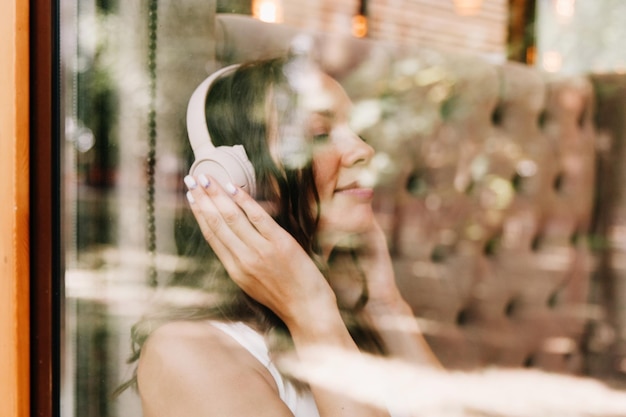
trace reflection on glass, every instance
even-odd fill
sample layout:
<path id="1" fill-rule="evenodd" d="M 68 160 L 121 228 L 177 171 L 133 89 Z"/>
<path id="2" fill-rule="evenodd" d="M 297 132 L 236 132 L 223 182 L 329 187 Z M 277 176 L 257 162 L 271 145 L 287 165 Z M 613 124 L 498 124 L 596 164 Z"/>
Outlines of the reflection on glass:
<path id="1" fill-rule="evenodd" d="M 378 324 L 389 332 L 422 332 L 445 367 L 469 371 L 490 366 L 516 369 L 467 374 L 441 373 L 367 355 L 345 357 L 341 351 L 310 351 L 303 362 L 286 360 L 285 367 L 291 374 L 382 405 L 391 401 L 399 408 L 420 412 L 446 404 L 506 416 L 513 398 L 507 396 L 524 375 L 530 416 L 548 401 L 543 395 L 560 386 L 569 394 L 578 390 L 577 379 L 538 372 L 583 373 L 586 357 L 582 337 L 592 314 L 586 307 L 591 253 L 586 241 L 592 197 L 588 179 L 592 174 L 593 140 L 585 116 L 588 90 L 556 86 L 555 100 L 544 103 L 547 87 L 531 69 L 496 67 L 482 59 L 402 46 L 362 50 L 345 41 L 316 39 L 320 62 L 330 68 L 354 102 L 347 126 L 377 151 L 358 180 L 378 193 L 373 206 L 391 252 L 398 286 L 416 317 L 387 317 Z M 139 400 L 135 390 L 117 390 L 133 378 L 131 334 L 138 341 L 154 322 L 140 320 L 156 299 L 189 312 L 214 301 L 208 288 L 193 288 L 204 276 L 189 274 L 201 260 L 181 251 L 198 229 L 188 210 L 183 179 L 192 161 L 185 126 L 186 102 L 199 81 L 222 65 L 217 60 L 256 52 L 248 43 L 257 38 L 226 19 L 222 35 L 216 35 L 215 10 L 257 12 L 260 20 L 278 21 L 294 11 L 293 2 L 167 1 L 65 0 L 61 1 L 63 71 L 65 276 L 62 416 L 112 416 L 142 415 Z M 323 149 L 328 133 L 322 130 L 331 112 L 317 111 L 320 121 L 310 129 L 316 143 L 306 148 L 280 143 L 276 145 L 295 167 L 308 164 L 312 150 Z M 624 399 L 603 388 L 580 395 L 586 399 L 603 398 L 603 406 L 578 405 L 576 410 L 613 410 Z M 355 383 L 348 373 L 334 374 L 340 365 L 375 375 L 372 385 Z M 332 17 L 325 23 L 350 29 L 353 9 L 344 18 Z M 324 104 L 326 90 L 319 88 L 311 95 L 310 106 Z M 495 12 L 489 2 L 473 2 L 478 15 Z M 436 12 L 457 20 L 453 1 Z M 559 70 L 560 56 L 545 60 L 547 70 Z M 293 82 L 307 91 L 318 75 Z M 368 15 L 374 35 L 384 24 Z M 428 394 L 413 401 L 413 386 Z M 553 410 L 571 410 L 570 404 L 552 404 Z M 554 149 L 569 149 L 574 142 L 581 147 L 557 154 Z M 357 216 L 343 213 L 342 226 Z M 349 241 L 341 249 L 352 250 L 354 242 Z M 361 295 L 351 306 L 367 301 Z M 322 27 L 320 19 L 307 27 Z"/>

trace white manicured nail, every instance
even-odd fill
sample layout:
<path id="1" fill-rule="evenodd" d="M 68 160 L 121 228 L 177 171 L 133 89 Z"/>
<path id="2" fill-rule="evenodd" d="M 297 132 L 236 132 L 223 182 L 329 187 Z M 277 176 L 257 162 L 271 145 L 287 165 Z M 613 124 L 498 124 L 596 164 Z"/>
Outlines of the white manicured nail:
<path id="1" fill-rule="evenodd" d="M 186 194 L 186 197 L 190 204 L 194 204 L 195 202 L 195 200 L 192 194 L 188 191 Z"/>
<path id="2" fill-rule="evenodd" d="M 188 189 L 193 190 L 197 187 L 197 184 L 195 180 L 192 176 L 188 175 L 184 177 L 184 182 L 188 188 Z"/>
<path id="3" fill-rule="evenodd" d="M 207 188 L 210 186 L 210 182 L 208 178 L 203 174 L 201 174 L 198 176 L 198 180 L 200 184 L 203 188 Z"/>
<path id="4" fill-rule="evenodd" d="M 231 182 L 229 182 L 225 184 L 225 187 L 226 191 L 232 195 L 233 195 L 237 194 L 238 190 L 238 188 L 234 186 Z"/>

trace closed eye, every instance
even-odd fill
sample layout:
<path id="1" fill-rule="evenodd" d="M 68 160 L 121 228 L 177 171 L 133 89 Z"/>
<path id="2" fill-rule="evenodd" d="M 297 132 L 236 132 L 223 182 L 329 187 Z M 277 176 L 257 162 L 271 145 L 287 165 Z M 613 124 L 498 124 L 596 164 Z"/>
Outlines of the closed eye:
<path id="1" fill-rule="evenodd" d="M 313 140 L 315 143 L 319 143 L 328 141 L 329 135 L 329 134 L 325 132 L 323 133 L 317 134 L 313 136 Z"/>

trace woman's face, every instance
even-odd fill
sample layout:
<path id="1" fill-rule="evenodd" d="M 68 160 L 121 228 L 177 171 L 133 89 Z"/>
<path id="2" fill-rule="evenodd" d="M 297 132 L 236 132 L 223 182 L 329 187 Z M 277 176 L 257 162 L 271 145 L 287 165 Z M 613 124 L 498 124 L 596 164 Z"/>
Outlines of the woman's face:
<path id="1" fill-rule="evenodd" d="M 374 217 L 372 207 L 373 189 L 365 181 L 366 170 L 374 154 L 373 148 L 363 141 L 350 127 L 350 116 L 352 104 L 342 87 L 334 79 L 320 72 L 317 87 L 311 100 L 305 100 L 305 125 L 307 135 L 313 142 L 312 155 L 314 178 L 320 201 L 320 219 L 318 231 L 322 240 L 341 238 L 344 234 L 361 233 L 371 227 Z"/>

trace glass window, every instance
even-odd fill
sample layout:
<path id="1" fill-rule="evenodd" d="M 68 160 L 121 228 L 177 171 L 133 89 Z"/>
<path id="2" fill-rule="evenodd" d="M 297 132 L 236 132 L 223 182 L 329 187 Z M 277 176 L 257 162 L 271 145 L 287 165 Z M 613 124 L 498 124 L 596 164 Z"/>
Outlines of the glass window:
<path id="1" fill-rule="evenodd" d="M 263 205 L 306 251 L 306 261 L 318 267 L 337 295 L 342 314 L 360 348 L 406 359 L 406 350 L 393 348 L 401 329 L 411 351 L 419 339 L 421 359 L 431 350 L 444 367 L 456 370 L 497 369 L 513 384 L 517 372 L 531 368 L 545 372 L 542 382 L 556 387 L 556 371 L 575 387 L 568 375 L 583 375 L 603 363 L 608 342 L 588 356 L 587 331 L 611 333 L 598 305 L 591 318 L 588 302 L 599 290 L 591 268 L 598 256 L 587 237 L 593 233 L 594 134 L 592 123 L 592 90 L 586 78 L 552 80 L 529 66 L 505 64 L 508 2 L 416 1 L 339 1 L 105 0 L 60 0 L 62 219 L 64 277 L 61 412 L 64 417 L 141 415 L 142 406 L 133 384 L 139 344 L 165 321 L 222 318 L 248 320 L 274 336 L 289 326 L 251 300 L 228 279 L 216 285 L 206 276 L 226 277 L 225 267 L 217 264 L 191 212 L 185 179 L 194 160 L 187 129 L 187 105 L 195 89 L 207 76 L 223 66 L 280 55 L 283 60 L 269 89 L 255 79 L 246 90 L 230 89 L 228 74 L 215 84 L 220 105 L 201 103 L 202 121 L 212 123 L 211 134 L 225 140 L 230 130 L 246 133 L 232 140 L 248 144 L 260 191 L 256 197 Z M 370 318 L 369 301 L 387 303 L 371 288 L 398 290 L 403 299 L 389 316 Z M 361 154 L 353 161 L 359 175 L 342 177 L 350 153 L 336 144 L 344 141 Z M 392 375 L 380 394 L 392 386 L 403 392 L 410 388 L 383 362 Z M 506 416 L 506 409 L 493 409 L 487 399 L 474 409 Z M 409 394 L 393 408 L 411 407 Z M 445 396 L 466 391 L 462 388 L 433 394 Z M 373 246 L 383 257 L 366 258 Z M 230 309 L 214 302 L 234 299 Z M 266 139 L 257 148 L 249 137 Z M 367 199 L 366 209 L 351 203 Z M 377 282 L 373 271 L 389 279 Z"/>

